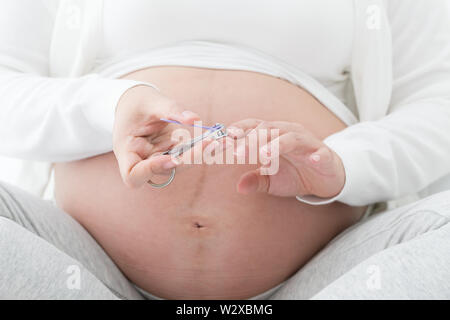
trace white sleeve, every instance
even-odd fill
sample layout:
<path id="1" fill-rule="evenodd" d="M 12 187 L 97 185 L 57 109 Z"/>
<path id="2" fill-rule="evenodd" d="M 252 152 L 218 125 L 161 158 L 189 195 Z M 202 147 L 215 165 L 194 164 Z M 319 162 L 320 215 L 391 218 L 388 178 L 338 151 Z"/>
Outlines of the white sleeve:
<path id="1" fill-rule="evenodd" d="M 84 158 L 112 150 L 112 131 L 115 109 L 119 99 L 126 90 L 139 84 L 150 85 L 146 83 L 129 80 L 106 79 L 93 74 L 78 78 L 48 78 L 48 57 L 53 24 L 53 20 L 43 1 L 29 0 L 2 1 L 0 13 L 0 154 L 30 160 L 40 160 L 53 162 L 74 160 Z"/>
<path id="2" fill-rule="evenodd" d="M 363 205 L 389 200 L 420 191 L 431 183 L 450 172 L 450 21 L 446 0 L 431 1 L 427 0 L 389 0 L 393 47 L 393 91 L 389 114 L 381 120 L 360 123 L 328 137 L 323 141 L 341 157 L 346 173 L 346 179 L 344 187 L 340 194 L 331 199 L 322 199 L 315 197 L 297 197 L 298 200 L 312 204 L 322 204 L 338 201 L 351 205 Z"/>

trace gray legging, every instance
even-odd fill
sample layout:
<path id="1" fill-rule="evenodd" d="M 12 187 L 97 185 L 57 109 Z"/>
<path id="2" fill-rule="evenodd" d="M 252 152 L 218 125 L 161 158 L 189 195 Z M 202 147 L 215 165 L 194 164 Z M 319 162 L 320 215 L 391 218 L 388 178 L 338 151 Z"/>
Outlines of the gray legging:
<path id="1" fill-rule="evenodd" d="M 400 208 L 376 214 L 344 231 L 271 295 L 270 299 L 396 299 L 450 299 L 450 190 Z M 50 202 L 39 199 L 9 185 L 0 184 L 0 299 L 143 299 L 144 297 L 122 273 L 97 243 L 80 224 Z"/>

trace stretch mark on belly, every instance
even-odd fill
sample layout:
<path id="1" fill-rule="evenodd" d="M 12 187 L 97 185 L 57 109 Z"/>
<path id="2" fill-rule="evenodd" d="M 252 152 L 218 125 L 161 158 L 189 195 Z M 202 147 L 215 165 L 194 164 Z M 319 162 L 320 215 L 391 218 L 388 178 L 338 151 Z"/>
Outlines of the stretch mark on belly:
<path id="1" fill-rule="evenodd" d="M 208 106 L 203 114 L 201 115 L 206 123 L 211 123 L 211 107 L 214 103 L 213 99 L 214 93 L 212 88 L 215 81 L 216 71 L 211 71 L 209 75 L 210 79 L 209 82 L 211 85 L 209 91 L 206 95 L 205 100 L 205 105 Z M 196 189 L 193 196 L 189 201 L 188 208 L 193 208 L 197 202 L 198 199 L 204 188 L 203 187 L 207 172 L 207 166 L 203 164 L 197 181 L 196 182 Z"/>

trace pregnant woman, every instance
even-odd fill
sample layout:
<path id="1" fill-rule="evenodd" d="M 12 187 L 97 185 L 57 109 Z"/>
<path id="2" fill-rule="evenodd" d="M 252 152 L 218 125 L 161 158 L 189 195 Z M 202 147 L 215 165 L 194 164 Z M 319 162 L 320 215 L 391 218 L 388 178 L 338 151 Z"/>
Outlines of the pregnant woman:
<path id="1" fill-rule="evenodd" d="M 448 265 L 450 240 L 448 192 L 393 210 L 370 215 L 374 205 L 419 191 L 450 172 L 450 31 L 444 1 L 354 1 L 350 0 L 280 1 L 148 1 L 56 1 L 16 0 L 3 3 L 0 13 L 0 150 L 3 155 L 52 163 L 52 173 L 47 189 L 56 202 L 45 201 L 2 182 L 0 189 L 0 298 L 147 299 L 234 299 L 362 297 L 397 297 L 427 293 L 426 297 L 450 295 L 440 280 L 449 277 L 449 268 L 430 269 Z M 242 140 L 255 129 L 279 129 L 279 137 L 268 142 L 279 144 L 279 171 L 273 175 L 263 175 L 258 164 L 186 164 L 162 152 L 174 146 L 172 133 L 181 126 L 163 121 L 163 117 L 189 126 L 199 119 L 207 126 L 219 122 L 228 126 L 228 140 Z M 439 241 L 442 246 L 415 259 L 422 261 L 408 274 L 396 275 L 395 263 L 388 268 L 402 285 L 368 292 L 353 280 L 372 260 L 389 267 L 391 250 L 413 251 L 429 245 L 428 241 Z M 167 180 L 172 168 L 177 168 L 175 180 L 165 188 L 157 189 L 146 182 Z M 433 279 L 423 279 L 424 267 Z M 257 152 L 264 154 L 263 142 Z M 427 290 L 415 290 L 414 284 Z"/>

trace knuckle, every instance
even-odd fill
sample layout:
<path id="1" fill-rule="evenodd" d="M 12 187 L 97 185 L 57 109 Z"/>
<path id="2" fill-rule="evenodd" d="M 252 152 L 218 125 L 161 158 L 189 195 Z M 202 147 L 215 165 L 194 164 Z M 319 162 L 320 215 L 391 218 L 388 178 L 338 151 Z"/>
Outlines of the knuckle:
<path id="1" fill-rule="evenodd" d="M 297 181 L 297 185 L 296 190 L 297 188 L 297 194 L 301 196 L 313 195 L 314 193 L 313 183 L 308 179 L 307 179 L 300 174 L 299 177 L 299 179 Z"/>

